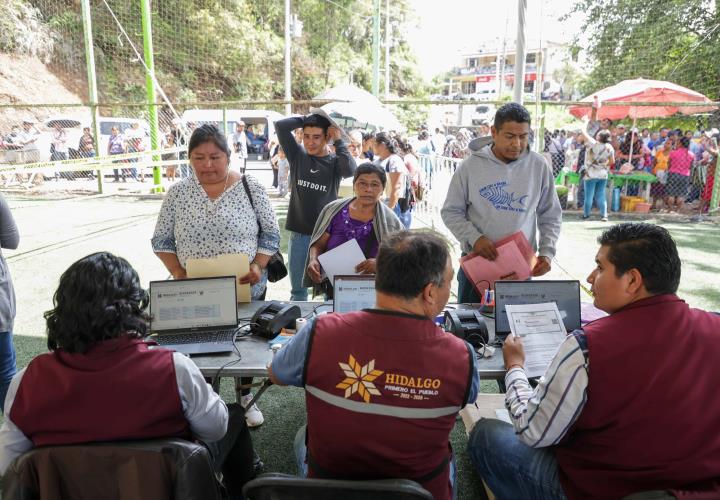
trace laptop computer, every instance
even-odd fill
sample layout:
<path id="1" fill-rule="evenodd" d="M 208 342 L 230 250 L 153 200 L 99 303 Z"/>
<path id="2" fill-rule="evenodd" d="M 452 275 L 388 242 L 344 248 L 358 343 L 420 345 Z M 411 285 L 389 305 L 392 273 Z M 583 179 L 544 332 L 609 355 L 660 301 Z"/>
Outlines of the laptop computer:
<path id="1" fill-rule="evenodd" d="M 555 302 L 561 315 L 566 331 L 570 332 L 581 327 L 580 283 L 576 280 L 541 280 L 519 281 L 504 281 L 500 280 L 495 282 L 495 334 L 501 336 L 505 336 L 511 332 L 505 306 L 509 304 L 514 305 Z"/>
<path id="2" fill-rule="evenodd" d="M 375 275 L 365 274 L 358 275 L 335 275 L 333 287 L 334 294 L 333 301 L 333 311 L 343 313 L 357 311 L 367 308 L 371 308 L 375 307 L 376 300 L 375 289 Z"/>
<path id="3" fill-rule="evenodd" d="M 187 279 L 150 282 L 150 308 L 151 320 L 150 329 L 159 345 L 186 354 L 206 354 L 234 351 L 234 336 L 238 326 L 235 276 Z"/>

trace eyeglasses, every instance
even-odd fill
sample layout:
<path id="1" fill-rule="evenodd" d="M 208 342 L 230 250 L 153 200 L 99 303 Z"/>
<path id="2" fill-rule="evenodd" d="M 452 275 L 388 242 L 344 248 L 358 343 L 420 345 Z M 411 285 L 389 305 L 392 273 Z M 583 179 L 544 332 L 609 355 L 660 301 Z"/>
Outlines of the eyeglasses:
<path id="1" fill-rule="evenodd" d="M 364 181 L 357 181 L 356 184 L 357 187 L 364 190 L 367 189 L 377 190 L 383 188 L 382 183 L 378 182 L 372 182 L 368 183 Z"/>

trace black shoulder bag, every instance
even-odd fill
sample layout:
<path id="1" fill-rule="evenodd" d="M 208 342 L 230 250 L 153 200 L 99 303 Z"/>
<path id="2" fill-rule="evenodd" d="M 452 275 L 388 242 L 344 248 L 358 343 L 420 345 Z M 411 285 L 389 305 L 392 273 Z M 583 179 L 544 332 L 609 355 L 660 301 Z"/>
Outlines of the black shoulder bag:
<path id="1" fill-rule="evenodd" d="M 283 255 L 278 251 L 271 256 L 266 267 L 269 281 L 274 283 L 284 278 L 289 273 L 285 265 Z M 252 196 L 245 176 L 243 175 L 241 180 L 246 193 L 255 214 L 260 232 L 262 229 L 261 223 L 257 215 Z"/>

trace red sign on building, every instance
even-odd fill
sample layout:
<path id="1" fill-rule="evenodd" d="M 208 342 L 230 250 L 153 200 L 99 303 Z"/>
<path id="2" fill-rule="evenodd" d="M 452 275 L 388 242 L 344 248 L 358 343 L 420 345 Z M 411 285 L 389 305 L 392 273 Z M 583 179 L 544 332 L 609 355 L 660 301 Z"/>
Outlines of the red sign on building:
<path id="1" fill-rule="evenodd" d="M 493 74 L 489 75 L 478 75 L 474 78 L 476 83 L 484 83 L 494 81 L 497 77 Z M 536 71 L 531 73 L 527 73 L 523 76 L 525 81 L 537 81 L 537 75 Z M 505 81 L 514 81 L 514 74 L 505 74 Z"/>

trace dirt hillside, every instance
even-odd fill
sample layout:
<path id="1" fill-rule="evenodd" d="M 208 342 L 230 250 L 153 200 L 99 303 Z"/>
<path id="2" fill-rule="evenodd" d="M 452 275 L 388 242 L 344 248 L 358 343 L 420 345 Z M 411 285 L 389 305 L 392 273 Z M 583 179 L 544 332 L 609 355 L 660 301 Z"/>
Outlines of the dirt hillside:
<path id="1" fill-rule="evenodd" d="M 0 104 L 42 103 L 47 104 L 60 103 L 65 104 L 80 103 L 85 100 L 67 88 L 46 66 L 41 60 L 33 56 L 24 56 L 4 53 L 0 53 Z M 24 119 L 32 118 L 39 123 L 51 115 L 60 114 L 75 116 L 87 113 L 86 107 L 68 108 L 30 107 L 28 108 L 0 108 L 0 133 L 6 133 L 13 124 L 18 124 Z"/>

